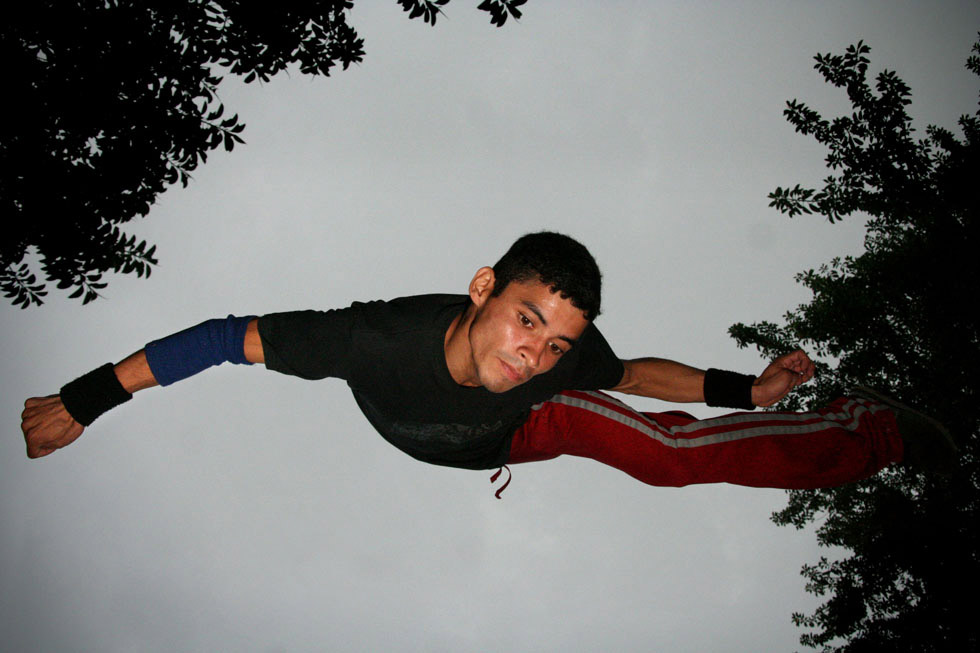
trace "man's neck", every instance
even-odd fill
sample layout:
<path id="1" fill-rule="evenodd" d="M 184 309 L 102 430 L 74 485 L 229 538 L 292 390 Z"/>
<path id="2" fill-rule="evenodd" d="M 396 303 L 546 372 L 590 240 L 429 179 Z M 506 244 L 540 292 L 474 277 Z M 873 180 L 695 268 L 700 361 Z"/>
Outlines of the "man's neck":
<path id="1" fill-rule="evenodd" d="M 444 339 L 444 353 L 447 367 L 453 380 L 460 385 L 470 387 L 479 387 L 475 372 L 469 337 L 469 331 L 474 315 L 474 307 L 471 303 L 461 314 L 454 319 L 447 329 Z"/>

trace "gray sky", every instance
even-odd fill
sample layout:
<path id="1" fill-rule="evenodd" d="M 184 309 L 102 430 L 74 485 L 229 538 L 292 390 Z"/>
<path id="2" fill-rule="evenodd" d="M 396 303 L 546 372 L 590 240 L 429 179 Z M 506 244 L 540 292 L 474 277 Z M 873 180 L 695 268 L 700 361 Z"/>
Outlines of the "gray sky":
<path id="1" fill-rule="evenodd" d="M 598 324 L 621 357 L 653 355 L 758 374 L 765 364 L 754 352 L 737 350 L 725 331 L 733 322 L 774 319 L 807 297 L 792 275 L 842 253 L 860 252 L 861 226 L 856 220 L 833 226 L 814 217 L 789 220 L 766 206 L 774 186 L 817 182 L 825 175 L 822 150 L 783 121 L 784 101 L 796 97 L 831 115 L 848 104 L 811 69 L 815 52 L 839 52 L 861 38 L 872 46 L 872 70 L 895 69 L 913 89 L 916 124 L 954 126 L 958 115 L 976 110 L 977 79 L 962 67 L 980 27 L 980 5 L 970 2 L 763 3 L 529 2 L 523 20 L 495 30 L 473 1 L 454 0 L 435 29 L 407 19 L 395 2 L 362 2 L 351 15 L 368 52 L 364 63 L 329 79 L 282 75 L 264 86 L 223 82 L 221 96 L 246 121 L 245 144 L 230 155 L 215 151 L 188 188 L 168 191 L 133 232 L 156 243 L 161 264 L 149 280 L 115 278 L 100 301 L 86 307 L 53 294 L 44 308 L 21 311 L 0 304 L 4 432 L 0 445 L 0 634 L 9 650 L 79 651 L 250 650 L 545 651 L 767 651 L 799 648 L 790 612 L 813 610 L 798 569 L 822 555 L 810 533 L 777 528 L 768 516 L 785 504 L 784 492 L 725 485 L 654 489 L 592 461 L 569 458 L 517 467 L 503 501 L 494 500 L 488 473 L 426 467 L 387 445 L 359 414 L 342 381 L 310 383 L 252 368 L 223 366 L 164 390 L 150 390 L 97 421 L 72 447 L 40 461 L 27 461 L 18 425 L 24 397 L 50 393 L 85 371 L 138 349 L 147 341 L 215 316 L 346 305 L 352 301 L 430 292 L 462 292 L 475 269 L 493 262 L 517 235 L 543 227 L 569 232 L 591 247 L 604 271 L 607 294 Z M 630 402 L 647 411 L 672 407 L 652 400 Z"/>

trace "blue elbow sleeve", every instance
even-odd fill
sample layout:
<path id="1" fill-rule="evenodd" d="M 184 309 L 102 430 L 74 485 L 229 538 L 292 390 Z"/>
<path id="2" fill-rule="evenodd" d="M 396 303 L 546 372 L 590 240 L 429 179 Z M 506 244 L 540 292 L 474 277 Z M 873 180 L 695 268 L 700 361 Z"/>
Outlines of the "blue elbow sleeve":
<path id="1" fill-rule="evenodd" d="M 250 364 L 244 356 L 244 343 L 247 326 L 254 316 L 238 317 L 229 315 L 226 319 L 213 319 L 158 340 L 148 343 L 144 350 L 151 372 L 160 385 L 166 386 L 198 373 L 210 367 L 227 361 L 236 364 Z"/>

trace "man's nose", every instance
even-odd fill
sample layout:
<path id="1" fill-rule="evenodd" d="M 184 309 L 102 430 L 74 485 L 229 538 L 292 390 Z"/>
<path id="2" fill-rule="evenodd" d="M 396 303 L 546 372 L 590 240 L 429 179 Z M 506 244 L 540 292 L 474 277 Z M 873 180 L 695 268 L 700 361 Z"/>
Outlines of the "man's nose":
<path id="1" fill-rule="evenodd" d="M 526 366 L 531 370 L 535 370 L 539 367 L 540 361 L 544 351 L 545 343 L 534 340 L 529 340 L 522 349 L 521 354 Z"/>

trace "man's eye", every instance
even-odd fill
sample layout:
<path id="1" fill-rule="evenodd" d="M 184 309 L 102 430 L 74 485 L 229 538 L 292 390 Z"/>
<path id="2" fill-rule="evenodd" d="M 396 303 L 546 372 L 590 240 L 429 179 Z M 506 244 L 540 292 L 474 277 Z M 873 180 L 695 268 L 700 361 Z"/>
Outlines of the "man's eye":
<path id="1" fill-rule="evenodd" d="M 557 356 L 559 356 L 564 353 L 562 349 L 557 345 L 553 343 L 551 345 L 552 352 Z"/>
<path id="2" fill-rule="evenodd" d="M 519 314 L 520 318 L 519 318 L 522 325 L 525 326 L 530 326 L 532 323 L 530 319 L 526 316 L 523 314 Z"/>

